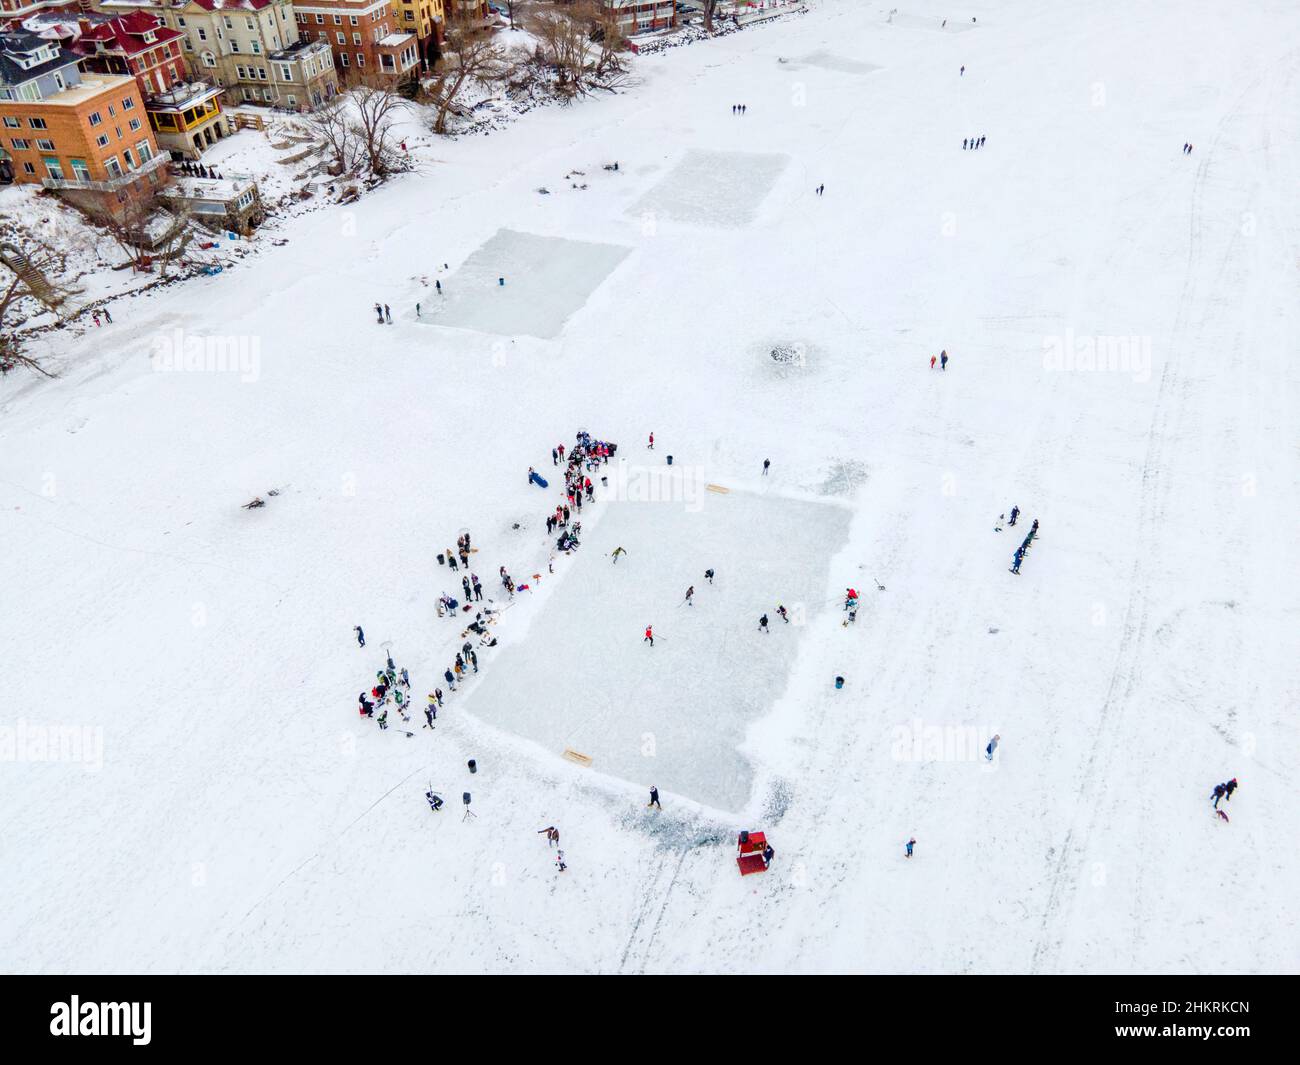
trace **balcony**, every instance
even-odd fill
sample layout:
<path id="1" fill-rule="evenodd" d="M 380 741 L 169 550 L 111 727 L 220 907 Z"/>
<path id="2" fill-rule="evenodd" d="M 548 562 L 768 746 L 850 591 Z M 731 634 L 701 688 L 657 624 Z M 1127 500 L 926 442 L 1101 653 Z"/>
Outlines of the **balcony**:
<path id="1" fill-rule="evenodd" d="M 58 191 L 81 191 L 116 192 L 133 183 L 140 177 L 165 167 L 169 160 L 167 155 L 160 153 L 144 163 L 118 177 L 104 181 L 71 179 L 56 179 L 47 177 L 42 179 L 43 188 Z"/>

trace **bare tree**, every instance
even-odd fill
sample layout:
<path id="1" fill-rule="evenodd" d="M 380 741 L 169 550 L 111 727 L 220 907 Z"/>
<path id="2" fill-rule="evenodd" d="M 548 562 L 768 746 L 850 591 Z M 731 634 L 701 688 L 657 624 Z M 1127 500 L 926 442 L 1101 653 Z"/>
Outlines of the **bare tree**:
<path id="1" fill-rule="evenodd" d="M 500 82 L 508 75 L 510 67 L 507 51 L 493 40 L 489 32 L 462 23 L 451 27 L 447 34 L 443 57 L 433 78 L 426 86 L 427 97 L 434 109 L 433 133 L 446 134 L 449 117 L 459 109 L 459 100 L 470 86 L 487 86 Z"/>
<path id="2" fill-rule="evenodd" d="M 397 169 L 397 155 L 392 142 L 392 125 L 394 120 L 406 107 L 406 100 L 393 89 L 388 81 L 367 79 L 349 92 L 355 113 L 353 123 L 367 169 L 377 177 L 383 177 Z"/>
<path id="3" fill-rule="evenodd" d="M 29 317 L 18 308 L 19 301 L 29 295 L 22 277 L 16 274 L 0 297 L 0 374 L 4 374 L 17 367 L 22 367 L 49 377 L 55 376 L 44 368 L 38 360 L 24 353 L 21 340 L 10 322 L 11 311 L 16 319 L 15 325 L 24 322 Z"/>
<path id="4" fill-rule="evenodd" d="M 527 27 L 537 40 L 536 57 L 555 77 L 555 92 L 564 100 L 571 100 L 596 88 L 613 89 L 625 70 L 623 55 L 625 43 L 616 12 L 596 0 L 583 0 L 563 7 L 553 7 L 535 11 Z"/>
<path id="5" fill-rule="evenodd" d="M 593 0 L 589 10 L 593 23 L 591 35 L 597 46 L 597 54 L 594 69 L 595 76 L 603 81 L 608 86 L 610 77 L 623 74 L 627 68 L 623 59 L 628 44 L 617 10 Z"/>
<path id="6" fill-rule="evenodd" d="M 529 29 L 537 39 L 538 58 L 554 73 L 556 93 L 566 101 L 585 91 L 585 81 L 590 43 L 590 31 L 585 8 L 574 5 L 568 9 L 550 8 L 534 12 Z"/>
<path id="7" fill-rule="evenodd" d="M 303 117 L 308 131 L 316 140 L 324 145 L 329 162 L 329 171 L 337 176 L 353 170 L 359 164 L 361 151 L 358 137 L 349 116 L 346 94 L 339 94 Z"/>
<path id="8" fill-rule="evenodd" d="M 189 209 L 176 210 L 154 190 L 120 204 L 104 202 L 86 203 L 80 206 L 89 219 L 103 229 L 127 256 L 134 270 L 149 270 L 157 261 L 162 276 L 166 277 L 170 265 L 180 258 L 191 238 L 188 222 Z"/>
<path id="9" fill-rule="evenodd" d="M 713 33 L 713 22 L 718 0 L 700 0 L 704 18 L 704 25 L 707 32 Z"/>

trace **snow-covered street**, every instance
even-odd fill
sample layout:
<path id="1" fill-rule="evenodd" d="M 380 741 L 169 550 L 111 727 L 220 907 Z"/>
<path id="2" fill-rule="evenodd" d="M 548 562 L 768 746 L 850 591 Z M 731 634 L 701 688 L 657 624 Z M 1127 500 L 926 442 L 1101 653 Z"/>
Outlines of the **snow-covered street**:
<path id="1" fill-rule="evenodd" d="M 0 968 L 10 972 L 489 972 L 1268 973 L 1300 970 L 1297 359 L 1300 330 L 1300 10 L 1287 1 L 1054 4 L 980 0 L 955 13 L 854 0 L 810 0 L 809 11 L 635 60 L 627 88 L 529 112 L 491 136 L 425 140 L 418 166 L 351 204 L 306 212 L 235 269 L 114 302 L 112 327 L 37 338 L 60 377 L 8 374 L 0 384 Z M 484 593 L 501 612 L 472 676 L 451 693 L 442 679 L 474 614 L 438 617 L 437 599 L 462 585 L 436 558 L 469 530 Z M 582 430 L 620 445 L 568 555 L 543 526 L 564 488 L 550 450 Z M 412 723 L 382 731 L 356 711 L 388 654 L 412 675 Z M 737 875 L 739 829 L 764 830 L 776 854 L 764 875 Z M 435 684 L 447 693 L 434 731 L 418 727 Z M 1210 789 L 1235 776 L 1241 787 L 1216 818 Z M 1036 518 L 1041 529 L 1017 576 L 1012 556 Z M 538 829 L 559 827 L 566 872 Z M 846 587 L 861 595 L 854 625 L 841 608 Z M 506 598 L 498 566 L 529 587 Z"/>

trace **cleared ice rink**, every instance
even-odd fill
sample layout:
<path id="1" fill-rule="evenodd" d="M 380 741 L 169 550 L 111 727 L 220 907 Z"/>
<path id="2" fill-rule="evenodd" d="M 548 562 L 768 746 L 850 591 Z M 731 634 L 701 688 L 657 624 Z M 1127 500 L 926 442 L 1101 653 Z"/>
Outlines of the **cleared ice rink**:
<path id="1" fill-rule="evenodd" d="M 754 769 L 738 749 L 750 724 L 766 714 L 785 689 L 787 677 L 808 631 L 801 622 L 841 608 L 828 584 L 828 562 L 846 541 L 851 511 L 835 504 L 739 491 L 721 494 L 705 491 L 701 482 L 695 502 L 608 502 L 594 522 L 582 517 L 584 539 L 571 569 L 532 624 L 525 642 L 508 648 L 493 664 L 466 707 L 485 720 L 535 741 L 556 755 L 569 748 L 592 757 L 594 769 L 730 811 L 741 811 L 749 798 Z M 645 626 L 654 625 L 655 646 L 642 643 Z M 783 603 L 794 620 L 785 625 L 775 611 Z M 684 592 L 695 585 L 694 606 L 682 605 Z M 628 553 L 613 565 L 609 554 L 621 545 Z M 770 633 L 760 633 L 757 619 L 767 612 Z M 713 586 L 702 576 L 708 567 L 717 571 Z"/>
<path id="2" fill-rule="evenodd" d="M 424 324 L 448 326 L 501 335 L 526 335 L 548 340 L 558 335 L 566 322 L 629 254 L 630 249 L 619 245 L 579 241 L 500 229 L 466 259 L 459 269 L 442 283 L 442 294 L 426 296 L 419 321 Z M 413 311 L 407 319 L 416 320 Z"/>
<path id="3" fill-rule="evenodd" d="M 753 222 L 761 205 L 790 161 L 784 154 L 692 149 L 688 151 L 670 172 L 631 206 L 627 212 L 636 217 L 653 217 L 691 224 L 723 227 L 744 226 Z"/>

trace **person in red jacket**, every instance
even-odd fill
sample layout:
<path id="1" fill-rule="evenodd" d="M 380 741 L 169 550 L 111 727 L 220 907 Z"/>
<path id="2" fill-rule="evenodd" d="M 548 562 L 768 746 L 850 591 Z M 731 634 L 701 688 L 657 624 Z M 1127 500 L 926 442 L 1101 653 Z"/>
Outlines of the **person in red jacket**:
<path id="1" fill-rule="evenodd" d="M 654 642 L 652 626 L 646 626 L 643 642 L 649 642 L 653 648 Z"/>
<path id="2" fill-rule="evenodd" d="M 654 445 L 654 435 L 652 431 L 649 435 L 648 445 L 648 449 L 653 449 Z"/>

